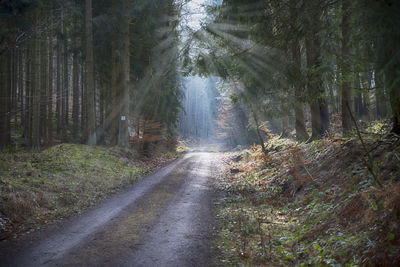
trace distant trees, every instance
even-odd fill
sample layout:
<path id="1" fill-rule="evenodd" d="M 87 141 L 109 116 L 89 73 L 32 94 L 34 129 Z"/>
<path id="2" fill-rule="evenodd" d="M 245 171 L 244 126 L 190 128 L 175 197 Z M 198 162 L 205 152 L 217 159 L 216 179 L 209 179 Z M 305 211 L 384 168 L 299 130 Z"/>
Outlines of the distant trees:
<path id="1" fill-rule="evenodd" d="M 200 140 L 209 141 L 216 138 L 216 121 L 218 118 L 218 113 L 217 109 L 220 104 L 218 100 L 219 94 L 217 87 L 217 79 L 211 77 L 207 78 L 195 77 L 182 78 L 182 86 L 184 89 L 183 106 L 184 110 L 181 112 L 178 129 L 180 134 L 185 138 L 192 138 Z"/>
<path id="2" fill-rule="evenodd" d="M 66 1 L 37 0 L 13 2 L 7 1 L 0 4 L 2 16 L 0 20 L 0 103 L 0 149 L 4 149 L 16 143 L 33 147 L 37 149 L 58 142 L 80 142 L 92 145 L 98 144 L 129 145 L 129 136 L 143 132 L 141 121 L 151 120 L 163 125 L 162 139 L 171 136 L 179 113 L 180 103 L 180 90 L 178 86 L 177 63 L 177 47 L 178 37 L 176 27 L 177 10 L 174 1 L 144 1 L 132 0 L 96 1 L 88 0 L 82 1 L 70 0 Z M 164 45 L 163 41 L 169 39 L 168 46 Z"/>

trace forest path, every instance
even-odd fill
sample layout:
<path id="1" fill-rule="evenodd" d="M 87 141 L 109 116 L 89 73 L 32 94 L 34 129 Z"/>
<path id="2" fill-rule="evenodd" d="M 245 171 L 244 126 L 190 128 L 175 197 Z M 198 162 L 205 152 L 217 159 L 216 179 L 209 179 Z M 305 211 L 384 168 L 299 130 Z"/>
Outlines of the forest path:
<path id="1" fill-rule="evenodd" d="M 212 265 L 213 252 L 212 247 L 214 227 L 213 221 L 215 217 L 213 213 L 215 192 L 213 188 L 213 172 L 219 169 L 220 153 L 195 152 L 188 154 L 144 179 L 125 191 L 102 203 L 97 207 L 81 215 L 59 224 L 50 227 L 46 230 L 20 241 L 16 244 L 1 244 L 0 249 L 0 266 L 208 266 Z"/>

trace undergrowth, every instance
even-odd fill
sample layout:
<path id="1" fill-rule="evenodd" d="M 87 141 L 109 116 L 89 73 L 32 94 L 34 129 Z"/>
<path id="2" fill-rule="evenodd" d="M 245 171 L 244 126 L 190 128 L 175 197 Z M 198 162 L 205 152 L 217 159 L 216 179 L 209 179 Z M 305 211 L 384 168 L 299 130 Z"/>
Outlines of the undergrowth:
<path id="1" fill-rule="evenodd" d="M 369 134 L 364 137 L 373 159 L 373 165 L 384 188 L 377 188 L 361 157 L 366 156 L 357 138 L 329 138 L 308 144 L 298 144 L 291 140 L 272 137 L 267 144 L 268 154 L 264 155 L 258 146 L 231 156 L 231 170 L 220 183 L 222 190 L 226 192 L 224 199 L 218 204 L 217 217 L 220 230 L 217 241 L 221 263 L 226 266 L 400 266 L 400 139 L 395 136 L 381 133 L 382 127 L 369 130 Z"/>
<path id="2" fill-rule="evenodd" d="M 61 144 L 40 152 L 24 151 L 0 154 L 0 240 L 18 236 L 19 234 L 33 231 L 64 217 L 81 212 L 97 203 L 109 195 L 116 192 L 120 189 L 137 181 L 168 161 L 178 157 L 179 153 L 167 152 L 154 158 L 143 160 L 132 150 L 121 148 L 91 147 L 83 145 L 67 144 Z"/>

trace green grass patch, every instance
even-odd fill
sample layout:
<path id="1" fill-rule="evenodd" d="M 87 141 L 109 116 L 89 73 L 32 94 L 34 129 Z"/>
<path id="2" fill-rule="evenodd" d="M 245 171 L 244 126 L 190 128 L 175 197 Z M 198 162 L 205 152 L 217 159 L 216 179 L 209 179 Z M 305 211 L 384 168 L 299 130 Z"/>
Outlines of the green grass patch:
<path id="1" fill-rule="evenodd" d="M 156 160 L 141 161 L 136 153 L 132 150 L 122 148 L 94 147 L 72 144 L 63 144 L 52 147 L 41 152 L 24 151 L 0 154 L 0 239 L 8 238 L 16 233 L 25 231 L 38 225 L 47 224 L 69 215 L 79 213 L 97 203 L 104 198 L 126 186 L 134 183 L 153 171 L 161 164 L 178 157 L 182 154 L 175 152 L 168 152 L 158 156 Z"/>

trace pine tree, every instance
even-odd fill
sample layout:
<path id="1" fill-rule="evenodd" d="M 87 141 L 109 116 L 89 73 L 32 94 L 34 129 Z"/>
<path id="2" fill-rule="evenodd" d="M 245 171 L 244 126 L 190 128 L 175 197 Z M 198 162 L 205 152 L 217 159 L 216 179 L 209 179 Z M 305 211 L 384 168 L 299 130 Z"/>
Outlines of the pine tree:
<path id="1" fill-rule="evenodd" d="M 95 95 L 94 72 L 93 40 L 92 12 L 92 0 L 85 0 L 85 67 L 86 65 L 85 74 L 85 88 L 86 92 L 87 120 L 87 141 L 88 145 L 96 145 L 97 140 L 96 133 L 96 114 Z"/>

